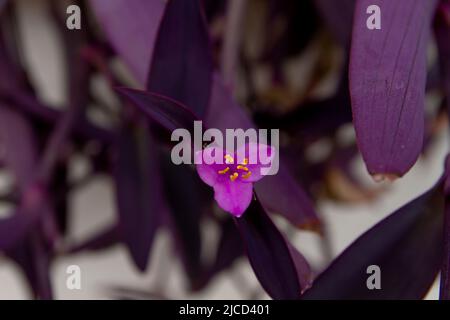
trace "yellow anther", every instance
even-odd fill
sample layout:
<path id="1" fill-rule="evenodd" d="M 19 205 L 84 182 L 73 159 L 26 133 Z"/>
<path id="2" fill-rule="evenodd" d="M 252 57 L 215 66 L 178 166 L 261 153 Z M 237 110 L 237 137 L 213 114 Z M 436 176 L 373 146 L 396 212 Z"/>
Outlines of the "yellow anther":
<path id="1" fill-rule="evenodd" d="M 228 164 L 233 164 L 234 162 L 234 160 L 232 156 L 228 154 L 227 154 L 223 157 L 225 158 L 225 162 Z"/>
<path id="2" fill-rule="evenodd" d="M 249 169 L 245 166 L 239 165 L 238 164 L 237 169 L 247 171 L 249 171 Z"/>
<path id="3" fill-rule="evenodd" d="M 217 172 L 220 174 L 225 174 L 226 173 L 230 170 L 229 167 L 227 167 L 224 169 Z"/>
<path id="4" fill-rule="evenodd" d="M 249 171 L 244 175 L 242 175 L 243 180 L 244 179 L 248 179 L 250 177 L 251 173 L 251 171 Z"/>
<path id="5" fill-rule="evenodd" d="M 242 165 L 243 163 L 243 165 L 247 165 L 249 161 L 248 158 L 244 158 Z"/>
<path id="6" fill-rule="evenodd" d="M 234 181 L 238 178 L 239 174 L 236 172 L 231 175 L 230 176 L 230 180 L 233 181 Z"/>

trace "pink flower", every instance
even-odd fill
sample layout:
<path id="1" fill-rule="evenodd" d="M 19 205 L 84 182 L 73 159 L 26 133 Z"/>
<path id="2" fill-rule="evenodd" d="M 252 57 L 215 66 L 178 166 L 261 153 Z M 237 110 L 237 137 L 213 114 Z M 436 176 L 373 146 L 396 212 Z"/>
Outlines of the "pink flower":
<path id="1" fill-rule="evenodd" d="M 237 217 L 241 216 L 249 206 L 252 199 L 253 189 L 253 183 L 263 178 L 265 169 L 267 170 L 271 163 L 274 156 L 274 148 L 263 144 L 251 143 L 245 145 L 232 154 L 227 152 L 221 148 L 215 147 L 208 147 L 195 153 L 195 161 L 198 174 L 203 181 L 214 189 L 215 199 L 221 208 Z"/>

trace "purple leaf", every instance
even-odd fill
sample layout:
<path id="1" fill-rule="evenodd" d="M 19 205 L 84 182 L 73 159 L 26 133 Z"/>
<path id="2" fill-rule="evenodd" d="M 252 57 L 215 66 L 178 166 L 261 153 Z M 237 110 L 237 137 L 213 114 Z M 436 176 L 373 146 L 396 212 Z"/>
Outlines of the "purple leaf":
<path id="1" fill-rule="evenodd" d="M 450 300 L 450 204 L 449 200 L 450 192 L 450 157 L 448 154 L 445 163 L 444 186 L 445 204 L 444 227 L 443 252 L 443 260 L 441 269 L 440 288 L 440 300 Z"/>
<path id="2" fill-rule="evenodd" d="M 444 93 L 446 96 L 448 109 L 450 113 L 450 39 L 450 2 L 446 1 L 442 1 L 438 11 L 435 21 L 435 33 L 438 50 L 439 58 L 439 64 Z"/>
<path id="3" fill-rule="evenodd" d="M 209 105 L 209 101 L 213 64 L 209 41 L 209 37 L 206 24 L 201 7 L 200 0 L 170 0 L 167 5 L 159 30 L 147 83 L 148 90 L 171 98 L 181 102 L 201 118 Z"/>
<path id="4" fill-rule="evenodd" d="M 339 1 L 331 0 L 314 0 L 315 3 L 320 13 L 328 27 L 330 31 L 339 42 L 346 47 L 350 46 L 351 39 L 352 27 L 352 23 L 354 11 L 356 0 L 343 0 Z"/>
<path id="5" fill-rule="evenodd" d="M 313 273 L 310 266 L 308 262 L 305 258 L 291 243 L 286 240 L 292 258 L 297 272 L 297 276 L 301 287 L 303 292 L 309 288 L 310 288 L 313 282 Z"/>
<path id="6" fill-rule="evenodd" d="M 443 203 L 441 193 L 435 188 L 405 205 L 383 220 L 361 236 L 354 242 L 340 255 L 331 264 L 314 282 L 313 286 L 304 294 L 304 299 L 418 299 L 423 298 L 435 279 L 442 262 L 442 243 Z M 381 271 L 381 290 L 369 290 L 366 283 L 370 275 L 367 272 L 367 268 L 372 265 L 377 265 Z"/>
<path id="7" fill-rule="evenodd" d="M 294 225 L 300 228 L 304 228 L 314 230 L 319 227 L 320 222 L 315 212 L 312 201 L 298 183 L 294 179 L 287 168 L 280 162 L 279 172 L 275 175 L 267 176 L 263 179 L 255 184 L 255 190 L 261 203 L 267 211 L 273 212 L 283 216 Z"/>
<path id="8" fill-rule="evenodd" d="M 422 149 L 424 133 L 424 99 L 426 80 L 426 53 L 431 22 L 438 1 L 406 0 L 391 1 L 387 0 L 362 0 L 357 2 L 354 21 L 350 65 L 350 85 L 354 122 L 359 147 L 369 172 L 373 175 L 379 175 L 379 178 L 403 176 L 415 163 Z M 381 29 L 370 30 L 366 25 L 369 15 L 365 12 L 370 5 L 378 5 L 381 10 Z"/>
<path id="9" fill-rule="evenodd" d="M 13 259 L 22 269 L 34 294 L 35 298 L 47 300 L 53 299 L 53 295 L 50 280 L 50 254 L 42 236 L 38 233 L 34 232 L 31 236 L 21 242 L 15 247 L 8 251 L 7 255 Z"/>
<path id="10" fill-rule="evenodd" d="M 115 168 L 116 187 L 119 215 L 120 232 L 137 267 L 143 272 L 146 268 L 156 229 L 159 224 L 159 216 L 163 209 L 162 190 L 160 190 L 158 160 L 147 126 L 143 124 L 139 124 L 134 127 L 124 127 L 118 138 L 117 162 Z"/>
<path id="11" fill-rule="evenodd" d="M 4 154 L 0 155 L 3 159 L 6 165 L 12 172 L 15 178 L 17 186 L 21 189 L 26 188 L 33 178 L 35 170 L 36 156 L 35 144 L 33 131 L 28 122 L 21 114 L 3 105 L 0 105 L 0 144 L 3 150 Z"/>
<path id="12" fill-rule="evenodd" d="M 71 253 L 75 253 L 86 250 L 93 250 L 91 251 L 103 250 L 112 246 L 119 243 L 120 237 L 120 228 L 118 225 L 114 225 L 109 227 L 104 230 L 100 231 L 90 238 L 78 244 L 73 245 L 69 247 L 67 251 Z"/>
<path id="13" fill-rule="evenodd" d="M 250 263 L 258 279 L 263 287 L 272 298 L 277 299 L 298 299 L 303 289 L 301 285 L 309 280 L 299 278 L 299 275 L 310 274 L 307 270 L 301 271 L 297 268 L 307 267 L 305 259 L 302 263 L 295 264 L 288 244 L 283 236 L 270 219 L 261 206 L 258 201 L 254 201 L 244 216 L 235 219 L 236 224 L 240 231 Z M 296 252 L 295 257 L 297 261 L 298 256 Z"/>
<path id="14" fill-rule="evenodd" d="M 0 251 L 4 251 L 9 249 L 23 239 L 30 230 L 37 220 L 38 215 L 33 212 L 23 212 L 24 210 L 19 210 L 7 218 L 0 219 Z"/>
<path id="15" fill-rule="evenodd" d="M 184 128 L 192 131 L 194 121 L 198 119 L 187 107 L 167 97 L 160 96 L 160 95 L 144 91 L 127 88 L 117 88 L 116 90 L 141 110 L 148 116 L 155 121 L 168 130 L 172 131 L 178 128 Z"/>
<path id="16" fill-rule="evenodd" d="M 202 247 L 200 225 L 203 214 L 212 209 L 210 193 L 206 185 L 203 184 L 196 173 L 191 167 L 183 165 L 177 166 L 171 162 L 169 153 L 165 153 L 162 163 L 162 170 L 166 195 L 170 208 L 169 224 L 172 228 L 173 233 L 177 247 L 181 254 L 182 260 L 187 273 L 191 281 L 191 285 L 192 289 L 196 289 L 201 281 L 203 269 L 201 258 L 201 251 Z"/>
<path id="17" fill-rule="evenodd" d="M 93 10 L 96 15 L 114 48 L 123 59 L 139 82 L 144 86 L 147 76 L 155 45 L 160 23 L 163 15 L 166 1 L 162 0 L 90 0 Z"/>
<path id="18" fill-rule="evenodd" d="M 440 289 L 440 293 L 439 300 L 450 300 L 450 204 L 448 200 L 449 195 L 447 190 L 445 206 L 444 232 L 444 246 L 443 253 L 444 257 L 441 269 Z"/>
<path id="19" fill-rule="evenodd" d="M 238 258 L 244 254 L 244 250 L 241 238 L 237 232 L 236 227 L 232 218 L 230 218 L 221 223 L 221 228 L 222 232 L 217 249 L 216 256 L 214 263 L 211 269 L 211 274 L 216 274 L 223 270 L 227 269 Z"/>

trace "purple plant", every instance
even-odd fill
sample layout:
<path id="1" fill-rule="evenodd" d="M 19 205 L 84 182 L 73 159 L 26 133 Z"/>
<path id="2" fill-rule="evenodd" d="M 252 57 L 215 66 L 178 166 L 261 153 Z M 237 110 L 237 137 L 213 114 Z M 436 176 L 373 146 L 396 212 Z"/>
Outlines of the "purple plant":
<path id="1" fill-rule="evenodd" d="M 448 208 L 450 160 L 445 164 L 445 173 L 431 190 L 404 205 L 358 238 L 324 270 L 313 268 L 271 217 L 277 215 L 296 228 L 318 233 L 325 242 L 327 230 L 316 211 L 316 202 L 325 197 L 347 202 L 356 193 L 366 200 L 377 191 L 369 190 L 356 178 L 348 163 L 360 152 L 369 173 L 376 180 L 395 180 L 407 173 L 436 137 L 437 125 L 450 108 L 450 2 L 446 0 L 307 0 L 264 1 L 202 0 L 79 0 L 84 24 L 81 30 L 65 29 L 66 8 L 59 1 L 49 0 L 52 16 L 62 35 L 68 68 L 68 104 L 57 111 L 40 98 L 19 53 L 22 49 L 15 29 L 14 0 L 0 2 L 0 169 L 10 172 L 15 180 L 9 191 L 0 195 L 0 201 L 12 205 L 12 214 L 0 219 L 0 250 L 21 268 L 36 299 L 53 299 L 49 270 L 56 257 L 87 250 L 102 250 L 122 242 L 139 271 L 146 271 L 157 230 L 168 229 L 192 291 L 204 289 L 215 276 L 231 267 L 236 260 L 246 255 L 260 284 L 272 299 L 423 299 L 441 270 L 440 299 L 450 299 L 450 212 Z M 207 128 L 227 129 L 276 128 L 282 132 L 279 173 L 263 177 L 259 172 L 262 163 L 238 162 L 235 154 L 224 153 L 224 164 L 174 165 L 170 158 L 171 132 L 182 127 L 192 133 L 194 122 L 200 119 Z M 83 187 L 83 181 L 71 182 L 68 176 L 69 163 L 78 154 L 84 154 L 92 169 L 86 180 L 100 174 L 110 176 L 114 185 L 118 222 L 80 243 L 72 243 L 68 237 L 71 190 Z M 95 76 L 106 80 L 120 107 L 108 116 L 110 125 L 103 128 L 87 115 L 92 108 L 102 109 L 90 85 Z M 313 43 L 318 43 L 311 73 L 302 75 L 303 89 L 293 89 L 285 66 L 295 58 L 304 59 Z M 207 244 L 201 233 L 207 220 L 221 233 L 212 259 L 205 259 L 201 252 Z M 366 289 L 366 267 L 377 264 L 383 273 L 383 290 Z M 382 9 L 382 29 L 367 29 L 367 6 L 376 5 Z M 333 150 L 317 161 L 308 157 L 306 151 L 321 141 L 330 141 Z M 331 93 L 317 97 L 320 83 L 332 73 L 338 81 Z M 435 92 L 442 103 L 437 111 L 426 114 L 425 94 Z M 341 144 L 338 132 L 353 122 L 357 141 Z M 207 146 L 195 155 L 204 159 L 219 150 Z M 254 153 L 267 145 L 246 145 L 246 153 Z M 437 58 L 428 59 L 427 51 L 431 44 L 437 48 Z M 258 84 L 261 69 L 267 70 L 264 85 Z M 114 67 L 117 61 L 125 65 L 127 76 Z M 339 50 L 343 53 L 342 63 L 332 63 Z M 245 23 L 256 20 L 256 32 Z M 348 188 L 336 183 L 343 180 Z"/>

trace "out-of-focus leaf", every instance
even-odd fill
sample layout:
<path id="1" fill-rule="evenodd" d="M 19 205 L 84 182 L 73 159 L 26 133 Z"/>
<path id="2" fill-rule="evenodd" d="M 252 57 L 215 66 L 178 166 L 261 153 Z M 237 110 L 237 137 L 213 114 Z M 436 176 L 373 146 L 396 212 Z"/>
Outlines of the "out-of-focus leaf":
<path id="1" fill-rule="evenodd" d="M 126 98 L 146 114 L 152 119 L 168 130 L 172 131 L 178 128 L 184 128 L 192 131 L 194 121 L 198 119 L 187 107 L 178 102 L 166 97 L 144 91 L 127 88 L 117 88 L 118 92 Z"/>
<path id="2" fill-rule="evenodd" d="M 286 167 L 280 162 L 279 172 L 275 175 L 265 177 L 259 181 L 254 186 L 259 199 L 266 210 L 282 215 L 284 217 L 294 225 L 300 228 L 304 228 L 313 230 L 319 228 L 320 223 L 314 209 L 312 201 L 298 183 L 294 179 L 292 175 Z"/>
<path id="3" fill-rule="evenodd" d="M 443 204 L 441 193 L 434 187 L 432 190 L 410 202 L 399 209 L 366 232 L 354 242 L 340 255 L 330 265 L 315 281 L 312 287 L 304 294 L 303 299 L 418 299 L 423 298 L 435 279 L 442 262 L 442 248 Z M 368 290 L 367 283 L 369 276 L 366 269 L 373 264 L 380 268 L 381 290 Z"/>
<path id="4" fill-rule="evenodd" d="M 310 288 L 313 282 L 313 273 L 309 264 L 305 257 L 287 240 L 286 240 L 289 250 L 297 272 L 298 281 L 299 281 L 302 292 Z"/>
<path id="5" fill-rule="evenodd" d="M 94 251 L 99 250 L 103 250 L 112 246 L 118 243 L 120 239 L 120 229 L 118 225 L 114 225 L 111 227 L 109 227 L 97 233 L 93 236 L 82 242 L 81 243 L 70 246 L 67 251 L 71 253 L 75 253 L 86 250 L 90 250 Z"/>
<path id="6" fill-rule="evenodd" d="M 217 246 L 215 256 L 212 263 L 205 272 L 199 284 L 199 289 L 200 289 L 207 285 L 212 278 L 221 272 L 231 267 L 234 262 L 244 254 L 244 249 L 241 236 L 240 236 L 233 219 L 230 217 L 220 223 L 220 227 L 221 233 L 218 245 Z"/>
<path id="7" fill-rule="evenodd" d="M 0 12 L 3 10 L 9 0 L 0 0 Z"/>
<path id="8" fill-rule="evenodd" d="M 115 49 L 129 67 L 136 78 L 144 87 L 147 77 L 161 20 L 163 16 L 166 1 L 162 0 L 89 0 L 93 10 L 107 35 L 109 40 Z"/>
<path id="9" fill-rule="evenodd" d="M 171 98 L 181 102 L 201 118 L 209 104 L 213 62 L 209 42 L 209 37 L 201 6 L 201 0 L 172 0 L 168 2 L 159 30 L 147 83 L 148 90 Z"/>
<path id="10" fill-rule="evenodd" d="M 50 258 L 49 249 L 43 236 L 39 231 L 43 224 L 36 224 L 48 218 L 48 209 L 45 197 L 42 193 L 40 186 L 32 185 L 35 174 L 36 154 L 34 136 L 31 128 L 27 121 L 22 115 L 3 105 L 0 105 L 0 145 L 4 152 L 3 157 L 6 165 L 12 172 L 15 178 L 17 186 L 22 196 L 21 201 L 14 215 L 0 222 L 2 238 L 1 247 L 5 253 L 20 265 L 31 286 L 36 297 L 43 299 L 52 299 L 52 292 L 49 277 L 49 264 Z"/>
<path id="11" fill-rule="evenodd" d="M 443 261 L 441 269 L 440 286 L 440 294 L 439 296 L 440 300 L 450 300 L 450 209 L 449 194 L 447 189 L 446 196 L 445 209 L 444 228 Z"/>
<path id="12" fill-rule="evenodd" d="M 445 205 L 444 227 L 443 250 L 443 260 L 441 269 L 440 286 L 440 294 L 439 298 L 442 300 L 450 300 L 450 157 L 448 154 L 445 163 L 444 185 Z"/>
<path id="13" fill-rule="evenodd" d="M 310 277 L 309 272 L 298 269 L 307 266 L 305 259 L 302 263 L 295 264 L 288 244 L 283 236 L 270 219 L 258 201 L 253 201 L 246 213 L 240 218 L 235 218 L 235 221 L 240 231 L 245 248 L 251 265 L 258 279 L 263 287 L 272 298 L 277 299 L 295 299 L 299 298 L 303 288 L 301 284 L 305 283 L 311 279 L 301 279 L 298 277 L 306 274 Z M 297 252 L 295 258 L 298 259 Z"/>
<path id="14" fill-rule="evenodd" d="M 356 3 L 353 31 L 350 64 L 350 85 L 354 122 L 359 147 L 369 172 L 374 175 L 388 176 L 402 176 L 412 167 L 421 152 L 424 134 L 424 99 L 426 80 L 426 52 L 431 22 L 438 1 L 406 0 L 391 1 L 387 0 L 361 0 Z M 378 5 L 381 10 L 381 29 L 370 30 L 366 25 L 369 15 L 365 12 L 370 5 Z"/>
<path id="15" fill-rule="evenodd" d="M 31 127 L 24 117 L 10 108 L 4 105 L 0 105 L 0 145 L 3 153 L 0 157 L 2 157 L 6 165 L 12 172 L 15 178 L 16 183 L 19 188 L 24 188 L 30 183 L 34 176 L 36 159 L 35 141 Z"/>
<path id="16" fill-rule="evenodd" d="M 356 0 L 343 0 L 339 1 L 329 0 L 314 0 L 315 4 L 324 20 L 329 30 L 340 43 L 347 48 L 350 46 L 352 30 L 352 23 Z"/>
<path id="17" fill-rule="evenodd" d="M 48 249 L 41 234 L 34 232 L 30 237 L 21 241 L 18 245 L 7 252 L 7 255 L 13 259 L 22 269 L 34 294 L 35 298 L 47 300 L 53 299 L 53 295 L 50 280 L 50 254 Z"/>
<path id="18" fill-rule="evenodd" d="M 166 196 L 170 209 L 169 223 L 173 230 L 176 245 L 180 253 L 187 273 L 191 281 L 191 285 L 192 289 L 196 289 L 200 284 L 204 267 L 201 260 L 201 247 L 202 249 L 200 226 L 202 216 L 207 210 L 212 208 L 212 197 L 208 195 L 209 189 L 200 179 L 195 171 L 190 167 L 183 165 L 177 166 L 170 161 L 169 154 L 164 154 L 164 161 L 162 161 L 162 166 Z"/>
<path id="19" fill-rule="evenodd" d="M 6 218 L 0 219 L 0 251 L 7 250 L 20 241 L 28 232 L 37 220 L 37 215 L 32 212 L 21 212 L 19 209 L 18 212 L 13 213 L 10 217 Z"/>
<path id="20" fill-rule="evenodd" d="M 217 273 L 228 268 L 237 258 L 244 254 L 244 249 L 241 238 L 237 232 L 236 227 L 232 218 L 227 218 L 221 225 L 222 234 L 221 235 L 216 253 L 216 256 L 212 269 L 214 273 Z"/>
<path id="21" fill-rule="evenodd" d="M 115 168 L 116 189 L 118 206 L 120 231 L 123 238 L 137 267 L 142 271 L 146 268 L 155 233 L 158 226 L 160 213 L 163 209 L 162 190 L 160 190 L 160 180 L 157 153 L 151 148 L 153 144 L 146 124 L 139 123 L 134 127 L 125 126 L 118 138 L 117 161 Z"/>
<path id="22" fill-rule="evenodd" d="M 448 109 L 450 113 L 450 1 L 442 1 L 438 9 L 435 21 L 435 33 L 438 50 L 439 58 L 439 64 L 443 88 L 446 96 Z"/>

